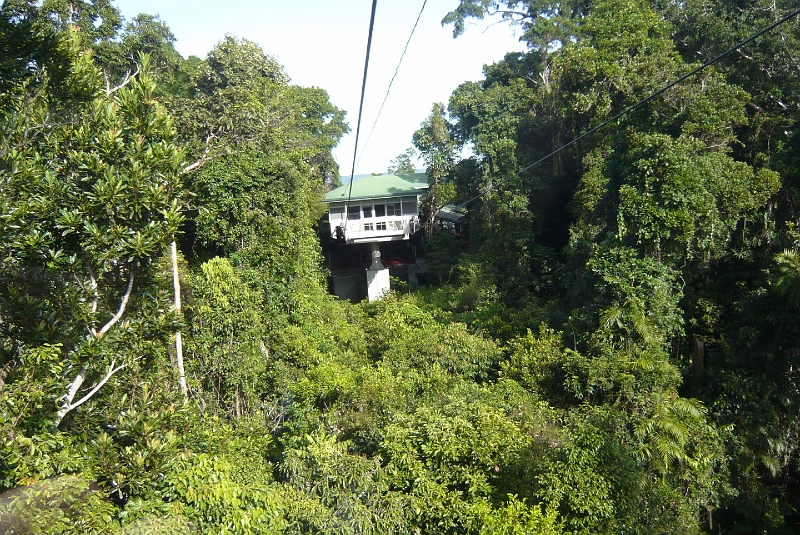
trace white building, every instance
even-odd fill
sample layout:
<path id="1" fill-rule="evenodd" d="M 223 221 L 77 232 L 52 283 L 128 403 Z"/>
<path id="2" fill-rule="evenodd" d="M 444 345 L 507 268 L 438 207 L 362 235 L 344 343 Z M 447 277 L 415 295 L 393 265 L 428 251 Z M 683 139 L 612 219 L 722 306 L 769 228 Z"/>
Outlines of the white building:
<path id="1" fill-rule="evenodd" d="M 423 173 L 402 175 L 379 175 L 361 178 L 353 181 L 352 192 L 349 184 L 340 187 L 326 194 L 323 200 L 327 203 L 332 238 L 342 240 L 347 244 L 360 243 L 374 243 L 407 239 L 420 229 L 419 206 L 428 189 L 428 177 Z"/>
<path id="2" fill-rule="evenodd" d="M 323 199 L 327 204 L 331 238 L 345 247 L 360 244 L 369 244 L 371 249 L 371 264 L 366 269 L 367 296 L 371 302 L 389 292 L 389 271 L 381 261 L 380 242 L 407 240 L 421 229 L 420 218 L 420 205 L 428 190 L 428 179 L 425 173 L 403 175 L 376 175 L 353 180 L 352 189 L 348 183 L 328 193 Z M 355 282 L 334 276 L 334 289 L 337 295 L 346 295 L 351 292 L 342 288 L 336 288 L 338 280 L 342 286 Z M 408 272 L 416 274 L 416 266 Z"/>

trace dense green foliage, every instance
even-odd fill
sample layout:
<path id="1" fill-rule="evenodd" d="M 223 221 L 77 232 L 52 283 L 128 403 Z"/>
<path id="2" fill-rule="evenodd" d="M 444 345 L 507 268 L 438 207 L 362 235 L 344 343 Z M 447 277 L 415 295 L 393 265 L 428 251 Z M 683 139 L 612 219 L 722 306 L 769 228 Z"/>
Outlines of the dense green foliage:
<path id="1" fill-rule="evenodd" d="M 460 34 L 469 20 L 497 12 L 521 27 L 526 49 L 485 68 L 484 80 L 459 85 L 447 105 L 435 103 L 412 140 L 428 170 L 432 190 L 425 204 L 427 257 L 436 286 L 357 305 L 327 295 L 316 229 L 324 189 L 339 180 L 331 151 L 348 127 L 324 90 L 293 85 L 281 66 L 252 42 L 225 36 L 205 59 L 180 57 L 168 26 L 157 17 L 141 14 L 126 24 L 109 0 L 82 2 L 7 0 L 0 13 L 0 491 L 0 531 L 11 533 L 399 533 L 444 534 L 791 533 L 798 521 L 800 260 L 799 174 L 800 21 L 788 23 L 535 168 L 525 167 L 557 148 L 799 5 L 795 2 L 467 0 L 444 18 Z M 468 201 L 458 235 L 437 227 L 433 216 L 443 204 Z M 183 308 L 176 310 L 168 245 L 177 239 L 182 249 L 177 269 Z M 180 390 L 175 331 L 182 333 L 189 392 Z M 408 170 L 416 153 L 410 148 L 391 163 L 390 171 Z M 475 156 L 458 159 L 466 145 Z"/>
<path id="2" fill-rule="evenodd" d="M 651 409 L 662 426 L 669 420 L 662 404 L 669 399 L 672 412 L 689 402 L 677 394 L 701 400 L 708 409 L 696 404 L 699 425 L 712 426 L 726 448 L 716 452 L 723 464 L 713 470 L 717 495 L 706 503 L 705 529 L 751 532 L 791 532 L 796 521 L 798 453 L 796 435 L 797 378 L 796 309 L 787 286 L 796 276 L 798 77 L 800 22 L 795 18 L 590 137 L 528 171 L 519 170 L 694 68 L 697 60 L 710 58 L 798 7 L 797 2 L 704 2 L 464 0 L 445 19 L 460 34 L 469 18 L 499 13 L 521 28 L 528 50 L 485 68 L 485 81 L 463 83 L 452 95 L 448 110 L 453 134 L 476 147 L 476 162 L 450 175 L 461 199 L 468 199 L 488 185 L 502 184 L 469 206 L 470 264 L 480 264 L 480 276 L 497 290 L 498 306 L 466 311 L 484 328 L 499 322 L 515 337 L 531 316 L 564 333 L 563 341 L 584 357 L 564 356 L 530 378 L 554 401 L 573 403 L 571 395 L 591 404 L 626 411 L 629 424 Z M 665 426 L 671 441 L 682 442 L 683 430 Z M 462 279 L 462 289 L 470 288 L 472 275 Z"/>

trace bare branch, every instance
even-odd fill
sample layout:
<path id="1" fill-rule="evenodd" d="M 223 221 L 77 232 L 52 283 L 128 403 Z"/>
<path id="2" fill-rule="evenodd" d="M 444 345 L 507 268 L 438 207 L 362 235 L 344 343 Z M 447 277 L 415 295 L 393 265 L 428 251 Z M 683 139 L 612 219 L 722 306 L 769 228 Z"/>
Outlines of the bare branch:
<path id="1" fill-rule="evenodd" d="M 501 24 L 506 24 L 509 22 L 506 20 L 500 20 L 498 21 L 492 22 L 484 26 L 484 25 L 474 23 L 470 23 L 470 25 L 475 26 L 482 28 L 482 33 L 484 33 L 488 32 L 491 27 Z"/>
<path id="2" fill-rule="evenodd" d="M 204 151 L 201 157 L 193 163 L 183 169 L 181 173 L 184 174 L 189 173 L 195 170 L 203 165 L 208 161 L 210 152 L 212 147 L 211 143 L 213 139 L 217 138 L 216 134 L 221 130 L 221 126 L 216 132 L 211 132 L 206 138 Z"/>
<path id="3" fill-rule="evenodd" d="M 126 292 L 122 300 L 118 311 L 101 330 L 97 333 L 96 337 L 99 339 L 112 327 L 119 321 L 124 313 L 133 289 L 134 278 L 134 274 L 131 273 Z"/>
<path id="4" fill-rule="evenodd" d="M 487 11 L 487 13 L 490 17 L 499 14 L 501 14 L 503 18 L 510 18 L 516 22 L 526 19 L 536 19 L 538 15 L 518 11 L 512 10 L 508 10 L 496 9 L 493 11 Z M 519 17 L 519 19 L 514 19 L 515 15 Z"/>
<path id="5" fill-rule="evenodd" d="M 113 375 L 127 366 L 126 364 L 115 367 L 116 359 L 112 359 L 105 376 L 85 395 L 81 399 L 74 403 L 72 401 L 85 378 L 87 371 L 87 366 L 83 366 L 73 382 L 63 404 L 57 414 L 54 427 L 57 428 L 68 413 L 81 405 L 93 397 L 108 381 Z"/>
<path id="6" fill-rule="evenodd" d="M 86 364 L 83 365 L 71 385 L 57 414 L 55 422 L 55 427 L 57 428 L 67 413 L 82 404 L 94 395 L 108 380 L 112 375 L 124 367 L 124 365 L 114 369 L 114 360 L 112 360 L 108 373 L 89 393 L 76 403 L 71 403 L 85 379 L 88 369 Z M 131 273 L 126 291 L 123 297 L 117 312 L 103 327 L 100 331 L 95 332 L 94 328 L 90 326 L 90 331 L 96 339 L 100 339 L 109 330 L 121 319 L 124 314 L 133 289 L 134 279 L 134 274 Z M 96 295 L 96 279 L 92 270 L 87 261 L 87 267 L 90 273 L 90 277 L 94 286 Z M 96 310 L 96 303 L 93 303 L 93 310 Z"/>
<path id="7" fill-rule="evenodd" d="M 738 53 L 738 54 L 748 60 L 753 61 L 754 61 L 754 58 L 748 55 L 743 51 L 740 48 L 735 51 Z"/>
<path id="8" fill-rule="evenodd" d="M 97 310 L 99 298 L 98 285 L 95 273 L 84 250 L 82 252 L 82 257 L 90 279 L 90 289 L 93 295 L 91 310 L 92 314 L 95 314 Z M 93 336 L 97 336 L 97 332 L 92 325 L 89 325 L 89 330 Z"/>
<path id="9" fill-rule="evenodd" d="M 124 364 L 114 368 L 115 359 L 112 359 L 106 374 L 85 396 L 73 404 L 70 404 L 66 412 L 68 412 L 78 407 L 87 401 L 98 392 L 100 388 L 116 373 L 127 366 Z"/>
<path id="10" fill-rule="evenodd" d="M 64 416 L 72 409 L 72 401 L 83 383 L 88 369 L 86 365 L 83 365 L 71 385 L 57 414 L 56 419 L 54 424 L 54 428 L 57 428 L 63 420 Z"/>
<path id="11" fill-rule="evenodd" d="M 120 89 L 126 86 L 133 79 L 139 74 L 140 68 L 138 64 L 136 65 L 136 69 L 132 74 L 130 71 L 126 72 L 125 78 L 122 83 L 112 88 L 109 88 L 108 78 L 106 78 L 106 92 L 108 96 Z"/>

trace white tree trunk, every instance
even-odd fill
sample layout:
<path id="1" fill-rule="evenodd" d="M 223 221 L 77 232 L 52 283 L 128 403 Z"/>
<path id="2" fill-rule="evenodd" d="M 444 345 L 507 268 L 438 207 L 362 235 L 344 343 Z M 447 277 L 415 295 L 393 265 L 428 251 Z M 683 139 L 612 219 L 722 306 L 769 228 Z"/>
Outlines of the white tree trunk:
<path id="1" fill-rule="evenodd" d="M 108 373 L 90 392 L 77 402 L 73 403 L 74 399 L 85 380 L 88 370 L 87 364 L 84 364 L 71 384 L 60 408 L 57 414 L 54 426 L 56 428 L 60 425 L 67 413 L 82 404 L 89 399 L 118 371 L 125 366 L 114 367 L 115 360 L 112 360 Z M 101 338 L 114 326 L 118 323 L 124 314 L 132 293 L 134 282 L 134 276 L 131 272 L 126 291 L 121 301 L 117 312 L 98 332 L 90 327 L 90 333 L 97 341 Z M 97 307 L 97 299 L 92 305 L 92 311 L 95 312 Z M 93 274 L 91 274 L 92 280 L 96 291 L 96 282 Z"/>
<path id="2" fill-rule="evenodd" d="M 179 378 L 179 385 L 182 393 L 186 398 L 187 394 L 187 387 L 184 366 L 182 346 L 182 335 L 180 330 L 175 332 L 176 360 Z M 174 303 L 177 314 L 181 314 L 180 284 L 177 257 L 177 249 L 176 242 L 173 240 L 171 244 L 171 255 L 173 276 L 174 294 Z"/>
<path id="3" fill-rule="evenodd" d="M 72 404 L 74 398 L 84 381 L 88 370 L 84 364 L 70 386 L 62 404 L 57 414 L 54 427 L 57 428 L 60 424 L 68 412 L 73 409 Z"/>

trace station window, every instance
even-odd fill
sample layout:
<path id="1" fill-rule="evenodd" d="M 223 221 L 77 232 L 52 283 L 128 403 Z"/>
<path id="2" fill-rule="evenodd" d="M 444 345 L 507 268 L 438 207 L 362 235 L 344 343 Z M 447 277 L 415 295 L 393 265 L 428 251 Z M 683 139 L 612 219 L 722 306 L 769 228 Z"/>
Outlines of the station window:
<path id="1" fill-rule="evenodd" d="M 362 206 L 363 216 L 365 218 L 369 218 L 373 217 L 373 210 L 372 206 Z"/>
<path id="2" fill-rule="evenodd" d="M 383 217 L 386 215 L 385 212 L 385 205 L 381 204 L 379 204 L 374 206 L 375 217 Z"/>
<path id="3" fill-rule="evenodd" d="M 377 223 L 376 224 L 376 230 L 383 231 L 387 230 L 386 229 L 386 222 L 379 222 Z"/>
<path id="4" fill-rule="evenodd" d="M 330 216 L 329 218 L 331 221 L 336 220 L 338 221 L 344 219 L 344 213 L 345 211 L 343 205 L 338 207 L 331 207 L 329 211 Z"/>
<path id="5" fill-rule="evenodd" d="M 374 229 L 374 224 L 372 223 L 365 223 L 364 226 L 364 231 L 373 231 Z"/>
<path id="6" fill-rule="evenodd" d="M 360 207 L 358 206 L 349 206 L 348 209 L 347 214 L 347 218 L 350 220 L 356 220 L 360 219 Z"/>
<path id="7" fill-rule="evenodd" d="M 417 204 L 416 199 L 412 198 L 403 198 L 402 205 L 402 209 L 403 215 L 417 215 Z"/>
<path id="8" fill-rule="evenodd" d="M 401 204 L 399 203 L 389 203 L 391 204 L 387 204 L 387 215 L 390 216 L 397 216 L 401 215 Z"/>

